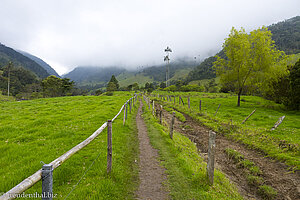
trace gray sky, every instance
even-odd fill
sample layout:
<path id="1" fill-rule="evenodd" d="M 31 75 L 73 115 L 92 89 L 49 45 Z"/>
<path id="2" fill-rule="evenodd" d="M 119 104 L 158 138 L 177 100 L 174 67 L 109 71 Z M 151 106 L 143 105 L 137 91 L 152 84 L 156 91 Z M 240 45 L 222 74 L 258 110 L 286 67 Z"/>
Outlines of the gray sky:
<path id="1" fill-rule="evenodd" d="M 300 14 L 300 0 L 11 0 L 10 0 L 0 0 L 0 42 L 6 46 L 25 51 L 39 57 L 48 63 L 60 74 L 68 72 L 77 66 L 89 65 L 96 66 L 104 66 L 121 65 L 132 69 L 136 67 L 162 63 L 166 46 L 170 46 L 173 51 L 171 55 L 171 60 L 177 57 L 185 56 L 203 58 L 214 54 L 221 49 L 221 45 L 232 27 L 238 28 L 243 27 L 248 31 L 296 16 Z"/>

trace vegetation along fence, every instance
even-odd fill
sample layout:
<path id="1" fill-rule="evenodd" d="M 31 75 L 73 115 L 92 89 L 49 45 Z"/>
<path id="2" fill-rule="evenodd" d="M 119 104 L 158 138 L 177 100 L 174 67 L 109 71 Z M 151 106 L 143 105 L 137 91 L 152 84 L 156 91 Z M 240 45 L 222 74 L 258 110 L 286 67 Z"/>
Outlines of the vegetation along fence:
<path id="1" fill-rule="evenodd" d="M 43 167 L 27 178 L 10 190 L 1 196 L 0 200 L 8 200 L 17 198 L 19 195 L 31 187 L 35 184 L 42 179 L 42 199 L 48 200 L 52 200 L 53 196 L 52 188 L 53 184 L 53 170 L 58 167 L 73 155 L 80 150 L 86 146 L 92 141 L 108 126 L 108 136 L 107 169 L 107 173 L 110 173 L 112 164 L 112 123 L 120 114 L 124 110 L 123 126 L 124 125 L 127 117 L 128 108 L 130 107 L 130 111 L 136 100 L 137 96 L 136 94 L 124 103 L 118 113 L 113 119 L 106 122 L 97 130 L 90 136 L 85 140 L 76 146 L 71 149 L 67 152 L 50 163 L 48 164 L 44 164 Z"/>

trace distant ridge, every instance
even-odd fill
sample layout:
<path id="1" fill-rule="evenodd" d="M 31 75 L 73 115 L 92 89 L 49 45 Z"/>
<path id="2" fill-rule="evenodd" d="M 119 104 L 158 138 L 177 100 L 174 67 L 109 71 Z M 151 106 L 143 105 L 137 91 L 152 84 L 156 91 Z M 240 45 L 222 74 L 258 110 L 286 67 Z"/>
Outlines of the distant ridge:
<path id="1" fill-rule="evenodd" d="M 17 66 L 22 67 L 33 72 L 34 73 L 40 78 L 45 78 L 49 76 L 50 74 L 41 66 L 34 61 L 20 53 L 11 48 L 4 45 L 0 43 L 0 66 L 4 66 L 8 64 L 9 61 L 13 62 L 14 66 Z"/>
<path id="2" fill-rule="evenodd" d="M 23 51 L 19 50 L 17 50 L 18 52 L 34 61 L 42 67 L 51 75 L 55 75 L 55 76 L 60 78 L 60 77 L 56 71 L 48 64 L 41 59 L 33 55 Z"/>

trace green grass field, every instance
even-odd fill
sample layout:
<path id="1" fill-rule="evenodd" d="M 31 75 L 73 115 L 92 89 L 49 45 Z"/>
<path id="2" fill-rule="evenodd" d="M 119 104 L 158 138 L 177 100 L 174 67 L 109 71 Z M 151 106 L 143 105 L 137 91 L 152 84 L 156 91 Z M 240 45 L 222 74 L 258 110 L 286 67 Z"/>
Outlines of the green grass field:
<path id="1" fill-rule="evenodd" d="M 41 161 L 49 163 L 69 150 L 73 147 L 87 138 L 105 122 L 115 116 L 126 100 L 133 95 L 129 93 L 118 93 L 113 96 L 81 97 L 68 97 L 41 99 L 29 101 L 13 102 L 0 102 L 0 150 L 1 154 L 0 159 L 0 193 L 7 191 L 32 174 L 42 167 Z M 96 159 L 94 164 L 76 188 L 71 194 L 68 199 L 133 199 L 135 190 L 138 184 L 137 174 L 138 166 L 135 161 L 138 157 L 137 133 L 136 129 L 134 112 L 128 118 L 127 124 L 123 127 L 122 122 L 122 114 L 113 122 L 113 160 L 112 173 L 108 176 L 106 172 L 107 133 L 106 129 L 92 142 L 88 146 L 81 150 L 64 163 L 58 168 L 54 170 L 54 186 L 53 190 L 59 199 L 64 199 L 72 189 L 92 162 Z M 31 194 L 36 192 L 41 193 L 41 181 L 25 192 Z"/>
<path id="2" fill-rule="evenodd" d="M 190 115 L 201 123 L 218 132 L 220 132 L 245 144 L 252 148 L 258 149 L 263 151 L 268 155 L 272 157 L 285 162 L 296 169 L 300 169 L 300 111 L 286 111 L 283 106 L 259 97 L 251 96 L 242 96 L 241 107 L 237 107 L 237 96 L 228 94 L 198 93 L 172 93 L 160 92 L 160 94 L 179 95 L 184 98 L 185 105 L 178 105 L 178 97 L 176 100 L 176 109 Z M 283 114 L 286 117 L 281 125 L 275 131 L 269 131 Z M 246 123 L 242 125 L 241 122 L 256 108 L 256 112 L 250 117 Z M 188 109 L 187 102 L 187 97 L 190 96 L 191 102 L 191 110 Z M 175 103 L 171 102 L 166 102 L 166 105 L 173 107 Z M 199 112 L 199 101 L 202 100 L 202 110 Z M 221 104 L 220 108 L 216 116 L 214 116 L 219 104 Z M 231 119 L 233 124 L 231 127 Z"/>

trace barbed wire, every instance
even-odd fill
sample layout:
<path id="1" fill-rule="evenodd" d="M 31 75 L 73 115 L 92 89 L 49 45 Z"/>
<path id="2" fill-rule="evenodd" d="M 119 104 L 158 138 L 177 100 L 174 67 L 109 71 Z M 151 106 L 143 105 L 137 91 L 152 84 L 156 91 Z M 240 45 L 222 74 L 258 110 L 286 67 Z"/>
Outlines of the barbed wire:
<path id="1" fill-rule="evenodd" d="M 64 199 L 65 200 L 69 197 L 69 196 L 75 189 L 84 177 L 86 174 L 91 168 L 93 166 L 95 162 L 98 158 L 100 155 L 101 153 L 101 151 L 93 161 L 89 167 L 83 174 L 77 183 L 74 185 L 72 189 L 69 193 Z"/>

